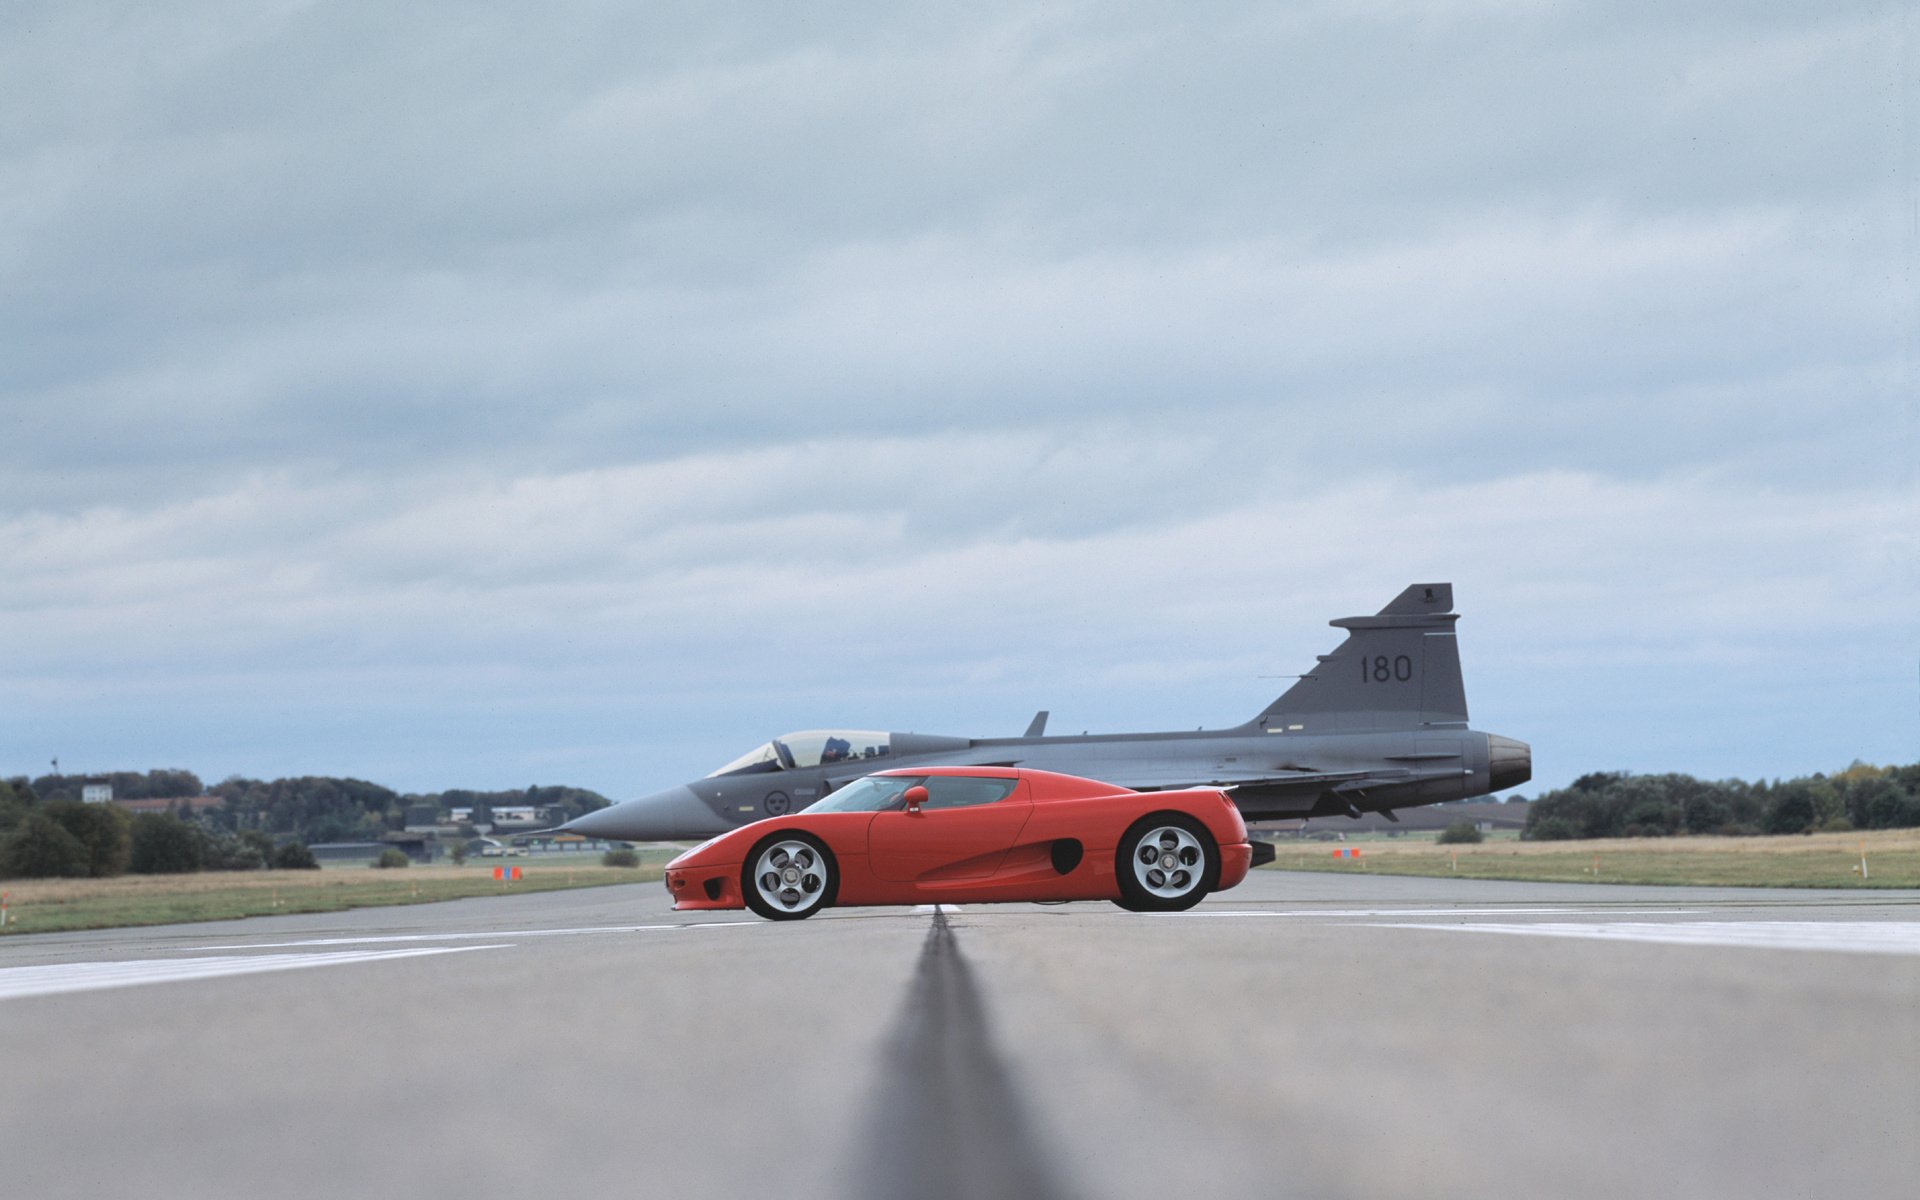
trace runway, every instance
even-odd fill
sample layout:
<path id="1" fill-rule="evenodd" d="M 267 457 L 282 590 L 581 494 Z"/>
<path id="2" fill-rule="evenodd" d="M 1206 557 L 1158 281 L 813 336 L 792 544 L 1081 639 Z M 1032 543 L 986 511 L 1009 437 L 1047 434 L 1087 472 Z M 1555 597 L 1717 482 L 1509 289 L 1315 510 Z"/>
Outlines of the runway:
<path id="1" fill-rule="evenodd" d="M 1526 884 L 1264 871 L 1188 914 L 1141 916 L 1101 904 L 838 911 L 780 926 L 739 914 L 672 914 L 658 884 L 188 926 L 7 938 L 0 945 L 0 1155 L 9 1195 L 41 1197 L 631 1194 L 652 1197 L 1171 1197 L 1745 1197 L 1906 1194 L 1920 1173 L 1920 892 L 1812 892 Z"/>

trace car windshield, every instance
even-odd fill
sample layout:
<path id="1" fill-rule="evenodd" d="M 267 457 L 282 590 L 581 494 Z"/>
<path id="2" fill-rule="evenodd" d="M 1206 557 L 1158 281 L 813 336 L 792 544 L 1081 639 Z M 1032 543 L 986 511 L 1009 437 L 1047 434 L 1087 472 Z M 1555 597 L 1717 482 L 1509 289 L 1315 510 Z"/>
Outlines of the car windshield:
<path id="1" fill-rule="evenodd" d="M 890 751 L 890 734 L 878 731 L 841 730 L 809 730 L 783 735 L 740 756 L 710 774 L 708 778 L 827 766 L 845 762 L 862 762 L 886 757 Z"/>
<path id="2" fill-rule="evenodd" d="M 998 802 L 1012 794 L 1019 782 L 1015 778 L 944 775 L 922 776 L 885 775 L 864 777 L 831 794 L 808 809 L 809 813 L 828 812 L 865 812 L 888 811 L 900 807 L 902 794 L 910 787 L 920 783 L 928 789 L 929 795 L 924 807 L 930 810 L 967 807 Z"/>
<path id="3" fill-rule="evenodd" d="M 925 781 L 921 776 L 869 776 L 853 782 L 827 796 L 809 808 L 810 813 L 833 812 L 876 812 L 898 807 L 901 796 L 907 788 Z"/>

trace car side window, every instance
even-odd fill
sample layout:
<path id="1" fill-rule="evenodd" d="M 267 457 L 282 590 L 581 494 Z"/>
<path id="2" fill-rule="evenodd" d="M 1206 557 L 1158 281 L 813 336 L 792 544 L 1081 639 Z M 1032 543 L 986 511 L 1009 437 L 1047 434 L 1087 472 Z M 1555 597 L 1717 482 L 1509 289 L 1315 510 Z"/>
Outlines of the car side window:
<path id="1" fill-rule="evenodd" d="M 929 794 L 928 800 L 922 805 L 924 809 L 942 809 L 968 807 L 994 803 L 1010 796 L 1019 780 L 1007 778 L 984 778 L 957 776 L 928 776 L 924 782 Z"/>

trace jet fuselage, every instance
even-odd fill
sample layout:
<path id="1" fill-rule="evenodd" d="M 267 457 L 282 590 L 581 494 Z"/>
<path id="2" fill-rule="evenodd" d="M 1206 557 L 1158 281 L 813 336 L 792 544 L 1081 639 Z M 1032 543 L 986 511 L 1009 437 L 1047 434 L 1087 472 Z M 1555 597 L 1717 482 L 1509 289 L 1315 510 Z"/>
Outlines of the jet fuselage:
<path id="1" fill-rule="evenodd" d="M 630 841 L 704 839 L 756 820 L 805 809 L 827 793 L 873 771 L 914 766 L 1008 765 L 1044 769 L 1146 791 L 1216 785 L 1227 789 L 1247 820 L 1363 814 L 1477 796 L 1517 785 L 1532 777 L 1528 744 L 1468 728 L 1449 584 L 1416 584 L 1376 615 L 1332 621 L 1349 632 L 1345 642 L 1251 722 L 1228 729 L 1045 737 L 1043 712 L 1024 737 L 979 739 L 867 731 L 814 731 L 774 740 L 703 779 L 581 816 L 563 828 L 589 836 Z"/>

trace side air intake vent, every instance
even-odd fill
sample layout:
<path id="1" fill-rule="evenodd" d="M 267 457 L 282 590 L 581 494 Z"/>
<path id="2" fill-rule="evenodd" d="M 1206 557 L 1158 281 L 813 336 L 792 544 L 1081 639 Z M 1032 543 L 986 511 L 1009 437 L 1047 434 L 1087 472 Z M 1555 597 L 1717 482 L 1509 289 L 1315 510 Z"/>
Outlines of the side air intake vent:
<path id="1" fill-rule="evenodd" d="M 707 897 L 710 901 L 718 901 L 721 895 L 722 881 L 717 877 L 704 880 L 704 890 Z"/>
<path id="2" fill-rule="evenodd" d="M 1059 875 L 1066 875 L 1076 868 L 1082 860 L 1084 852 L 1082 843 L 1075 839 L 1058 839 L 1051 846 L 1051 863 Z"/>

